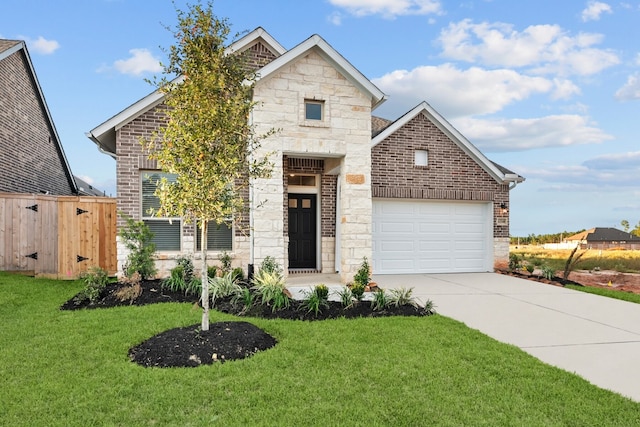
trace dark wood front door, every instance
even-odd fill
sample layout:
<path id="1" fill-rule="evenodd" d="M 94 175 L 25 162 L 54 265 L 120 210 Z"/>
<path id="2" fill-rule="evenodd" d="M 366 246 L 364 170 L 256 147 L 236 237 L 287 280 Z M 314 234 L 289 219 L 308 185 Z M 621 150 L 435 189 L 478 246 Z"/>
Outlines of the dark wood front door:
<path id="1" fill-rule="evenodd" d="M 316 194 L 289 194 L 288 203 L 289 262 L 289 268 L 316 268 L 316 232 L 317 228 L 316 207 Z"/>

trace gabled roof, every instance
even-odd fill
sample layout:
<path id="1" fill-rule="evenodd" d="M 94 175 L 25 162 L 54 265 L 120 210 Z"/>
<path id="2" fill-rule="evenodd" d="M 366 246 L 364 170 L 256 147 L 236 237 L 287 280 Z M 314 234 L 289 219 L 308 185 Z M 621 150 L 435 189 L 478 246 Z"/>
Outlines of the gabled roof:
<path id="1" fill-rule="evenodd" d="M 282 67 L 297 59 L 312 49 L 316 50 L 321 56 L 335 67 L 344 76 L 372 99 L 372 109 L 386 100 L 386 96 L 380 90 L 319 36 L 315 35 L 288 51 L 262 28 L 259 27 L 231 45 L 226 49 L 226 53 L 241 52 L 250 47 L 258 38 L 278 57 L 258 71 L 257 81 L 268 77 Z M 133 120 L 161 103 L 164 98 L 164 94 L 157 90 L 130 106 L 90 131 L 86 133 L 87 137 L 96 143 L 101 151 L 115 158 L 116 152 L 116 131 Z M 174 82 L 180 82 L 183 77 L 177 77 Z"/>
<path id="2" fill-rule="evenodd" d="M 523 182 L 525 178 L 491 161 L 470 142 L 427 102 L 423 101 L 373 137 L 371 145 L 372 148 L 397 131 L 408 123 L 419 114 L 423 114 L 437 127 L 446 135 L 460 148 L 477 163 L 498 182 L 502 184 L 514 183 L 515 184 Z"/>
<path id="3" fill-rule="evenodd" d="M 47 122 L 50 127 L 51 133 L 59 156 L 72 192 L 77 193 L 78 189 L 72 173 L 62 145 L 47 104 L 41 87 L 37 78 L 34 67 L 27 49 L 26 42 L 18 40 L 10 40 L 0 39 L 0 61 L 4 60 L 10 56 L 21 51 L 26 61 L 27 67 L 27 71 L 37 95 Z"/>
<path id="4" fill-rule="evenodd" d="M 272 74 L 276 72 L 284 66 L 296 60 L 311 50 L 315 50 L 320 56 L 334 67 L 348 80 L 371 98 L 371 104 L 372 110 L 384 102 L 388 97 L 350 63 L 323 39 L 323 38 L 316 34 L 309 38 L 259 70 L 257 81 L 267 78 Z"/>
<path id="5" fill-rule="evenodd" d="M 102 197 L 107 196 L 105 192 L 93 187 L 93 186 L 81 178 L 74 175 L 75 180 L 78 188 L 78 192 L 80 195 L 93 196 L 97 196 Z"/>
<path id="6" fill-rule="evenodd" d="M 164 94 L 158 90 L 156 90 L 128 107 L 90 131 L 86 133 L 87 137 L 96 143 L 100 151 L 114 158 L 116 157 L 116 131 L 146 112 L 160 104 L 164 98 Z M 226 53 L 241 52 L 245 50 L 253 44 L 256 40 L 260 39 L 275 55 L 280 56 L 286 51 L 277 41 L 262 28 L 258 27 L 253 31 L 232 44 L 225 49 Z M 178 83 L 182 81 L 183 77 L 178 75 L 171 83 Z"/>
<path id="7" fill-rule="evenodd" d="M 599 242 L 620 242 L 625 241 L 640 242 L 640 237 L 634 235 L 615 228 L 605 227 L 596 227 L 566 238 L 567 241 L 576 241 Z"/>

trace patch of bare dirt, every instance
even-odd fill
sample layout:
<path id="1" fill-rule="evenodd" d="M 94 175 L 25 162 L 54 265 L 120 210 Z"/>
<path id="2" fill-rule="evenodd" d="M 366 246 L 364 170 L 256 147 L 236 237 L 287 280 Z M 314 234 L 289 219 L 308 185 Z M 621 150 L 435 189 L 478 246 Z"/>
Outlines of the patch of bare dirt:
<path id="1" fill-rule="evenodd" d="M 616 271 L 612 271 L 608 270 L 604 271 L 594 271 L 578 270 L 570 273 L 568 278 L 585 286 L 591 286 L 612 289 L 640 294 L 640 274 L 630 273 L 620 273 Z"/>

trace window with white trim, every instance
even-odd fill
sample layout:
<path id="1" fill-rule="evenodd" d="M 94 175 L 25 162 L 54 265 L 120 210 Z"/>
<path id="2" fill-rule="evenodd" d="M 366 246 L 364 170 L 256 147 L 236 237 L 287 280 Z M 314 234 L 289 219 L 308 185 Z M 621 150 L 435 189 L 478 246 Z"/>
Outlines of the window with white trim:
<path id="1" fill-rule="evenodd" d="M 415 166 L 421 167 L 425 167 L 428 166 L 428 151 L 426 150 L 415 150 Z"/>
<path id="2" fill-rule="evenodd" d="M 180 251 L 181 219 L 177 218 L 159 217 L 153 215 L 160 207 L 160 203 L 159 199 L 155 194 L 156 189 L 161 179 L 164 177 L 170 182 L 175 182 L 177 175 L 156 171 L 143 171 L 141 174 L 142 216 L 142 220 L 150 229 L 155 234 L 152 240 L 156 245 L 156 251 Z"/>

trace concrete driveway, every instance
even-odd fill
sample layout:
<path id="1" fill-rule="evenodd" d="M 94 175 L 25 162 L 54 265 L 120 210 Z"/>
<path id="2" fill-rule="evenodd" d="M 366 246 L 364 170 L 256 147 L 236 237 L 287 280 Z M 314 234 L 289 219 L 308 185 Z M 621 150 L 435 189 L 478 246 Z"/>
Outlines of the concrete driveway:
<path id="1" fill-rule="evenodd" d="M 600 387 L 614 391 L 640 402 L 640 309 L 640 305 L 493 273 L 455 274 L 376 275 L 372 279 L 384 288 L 412 287 L 414 295 L 423 302 L 428 299 L 433 301 L 438 313 L 462 322 L 499 341 L 517 346 L 528 353 L 549 364 L 577 374 Z"/>

